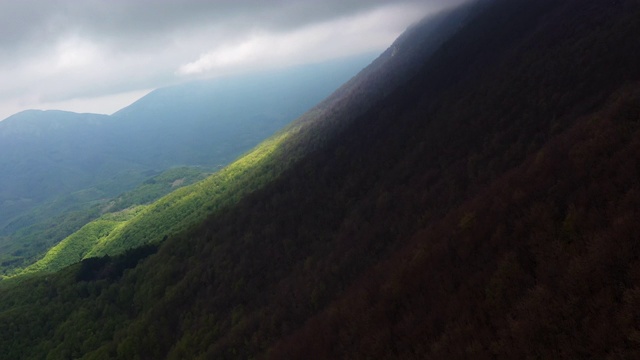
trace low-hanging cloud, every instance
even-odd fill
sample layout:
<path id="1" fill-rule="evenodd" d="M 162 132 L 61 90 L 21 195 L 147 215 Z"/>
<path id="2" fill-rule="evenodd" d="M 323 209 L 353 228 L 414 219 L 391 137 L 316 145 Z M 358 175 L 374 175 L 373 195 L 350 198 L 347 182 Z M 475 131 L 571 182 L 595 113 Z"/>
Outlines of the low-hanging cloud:
<path id="1" fill-rule="evenodd" d="M 328 0 L 324 1 L 306 0 L 62 0 L 22 0 L 0 2 L 0 77 L 4 80 L 0 85 L 0 120 L 18 110 L 28 107 L 42 107 L 52 103 L 61 104 L 66 100 L 132 93 L 167 85 L 199 76 L 217 76 L 260 68 L 300 64 L 382 50 L 411 23 L 428 12 L 450 5 L 452 1 L 434 0 Z"/>
<path id="2" fill-rule="evenodd" d="M 199 56 L 196 60 L 180 66 L 178 74 L 185 75 L 224 72 L 257 67 L 288 66 L 313 60 L 318 61 L 328 60 L 332 58 L 371 52 L 388 46 L 409 21 L 417 20 L 422 9 L 413 6 L 385 6 L 373 11 L 302 27 L 288 32 L 258 32 L 247 34 L 245 39 L 216 46 L 210 51 Z M 379 26 L 382 21 L 387 22 L 385 27 Z"/>

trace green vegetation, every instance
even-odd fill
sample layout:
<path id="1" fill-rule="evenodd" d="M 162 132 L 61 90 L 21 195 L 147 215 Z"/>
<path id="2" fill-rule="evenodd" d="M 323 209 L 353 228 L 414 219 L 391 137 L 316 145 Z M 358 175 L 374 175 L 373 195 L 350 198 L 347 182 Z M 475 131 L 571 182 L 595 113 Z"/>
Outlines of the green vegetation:
<path id="1" fill-rule="evenodd" d="M 33 273 L 0 282 L 0 355 L 10 359 L 338 359 L 342 358 L 429 359 L 640 358 L 638 339 L 640 312 L 640 224 L 640 67 L 640 3 L 634 0 L 497 0 L 483 3 L 461 22 L 459 13 L 452 19 L 458 31 L 434 51 L 408 51 L 424 45 L 426 25 L 415 27 L 396 42 L 398 51 L 385 54 L 354 80 L 288 128 L 222 171 L 137 210 L 123 225 L 102 238 L 98 255 L 113 251 L 121 254 L 88 258 L 53 273 Z M 383 80 L 401 78 L 396 87 Z M 148 245 L 126 250 L 133 243 Z"/>
<path id="2" fill-rule="evenodd" d="M 0 122 L 0 236 L 8 236 L 29 226 L 46 221 L 69 211 L 86 210 L 77 205 L 113 198 L 133 188 L 160 171 L 179 166 L 201 166 L 215 169 L 226 165 L 270 136 L 329 94 L 369 61 L 373 55 L 368 55 L 270 72 L 188 83 L 156 90 L 113 115 L 79 114 L 60 111 L 24 111 Z M 0 262 L 19 260 L 7 257 Z M 7 255 L 0 246 L 0 256 Z"/>
<path id="3" fill-rule="evenodd" d="M 181 187 L 189 185 L 205 178 L 208 174 L 207 168 L 193 167 L 177 167 L 165 171 L 155 176 L 148 179 L 131 191 L 123 193 L 114 199 L 107 202 L 101 210 L 103 212 L 116 212 L 137 205 L 144 204 L 148 204 L 173 191 Z"/>
<path id="4" fill-rule="evenodd" d="M 297 131 L 297 127 L 293 126 L 264 142 L 232 164 L 204 180 L 177 190 L 147 206 L 137 206 L 124 210 L 119 210 L 126 205 L 143 204 L 150 199 L 157 198 L 159 194 L 170 192 L 170 189 L 184 184 L 188 177 L 190 181 L 200 176 L 201 172 L 195 169 L 183 168 L 168 171 L 147 181 L 135 190 L 124 194 L 102 206 L 104 210 L 117 211 L 104 214 L 81 228 L 50 249 L 42 259 L 15 274 L 20 276 L 37 272 L 53 272 L 86 258 L 120 254 L 132 248 L 155 243 L 185 231 L 201 223 L 213 213 L 231 206 L 248 193 L 256 190 L 276 177 L 285 169 L 286 163 L 273 161 L 273 157 L 285 140 Z"/>
<path id="5" fill-rule="evenodd" d="M 150 178 L 134 189 L 110 200 L 92 201 L 82 200 L 81 194 L 74 194 L 68 198 L 59 199 L 55 202 L 36 209 L 39 213 L 46 214 L 65 207 L 60 204 L 66 204 L 72 208 L 57 216 L 36 223 L 7 236 L 0 237 L 0 275 L 11 275 L 32 264 L 48 250 L 92 221 L 97 219 L 104 215 L 108 217 L 109 213 L 118 212 L 131 207 L 148 204 L 157 199 L 181 187 L 192 184 L 206 177 L 208 172 L 203 168 L 189 167 L 180 167 L 168 170 Z M 66 257 L 67 261 L 61 262 L 67 265 L 82 259 L 75 255 Z M 74 241 L 80 240 L 83 236 L 76 236 Z"/>
<path id="6" fill-rule="evenodd" d="M 297 130 L 291 127 L 267 140 L 232 164 L 202 181 L 175 191 L 150 205 L 130 219 L 109 236 L 99 242 L 87 254 L 87 256 L 117 255 L 129 249 L 151 243 L 156 243 L 192 228 L 203 222 L 211 214 L 231 206 L 247 194 L 258 189 L 279 175 L 284 169 L 286 164 L 274 161 L 273 154 L 281 149 L 280 145 Z"/>
<path id="7" fill-rule="evenodd" d="M 107 242 L 109 238 L 114 236 L 127 222 L 144 210 L 145 206 L 139 206 L 115 213 L 108 213 L 82 227 L 81 229 L 66 238 L 48 251 L 44 257 L 18 274 L 27 274 L 37 272 L 53 272 L 80 261 L 88 255 L 91 255 L 93 249 Z"/>

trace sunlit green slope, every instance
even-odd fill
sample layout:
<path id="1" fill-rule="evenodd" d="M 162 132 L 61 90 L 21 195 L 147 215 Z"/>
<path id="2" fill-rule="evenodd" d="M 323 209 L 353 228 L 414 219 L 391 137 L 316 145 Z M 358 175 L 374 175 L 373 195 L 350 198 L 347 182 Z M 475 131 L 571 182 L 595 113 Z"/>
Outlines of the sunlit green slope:
<path id="1" fill-rule="evenodd" d="M 87 253 L 87 257 L 119 254 L 130 248 L 161 241 L 165 238 L 189 229 L 202 222 L 210 214 L 231 205 L 236 202 L 244 195 L 257 189 L 279 174 L 286 168 L 286 164 L 273 161 L 273 155 L 278 151 L 282 150 L 281 145 L 298 128 L 292 127 L 266 141 L 227 167 L 212 175 L 206 179 L 193 185 L 180 189 L 158 200 L 129 220 L 116 232 L 97 244 Z"/>
<path id="2" fill-rule="evenodd" d="M 114 221 L 121 225 L 138 212 L 122 211 L 143 205 L 147 205 L 167 194 L 184 186 L 190 185 L 207 177 L 211 173 L 207 169 L 196 167 L 181 167 L 168 170 L 152 177 L 131 191 L 124 193 L 113 199 L 104 199 L 91 205 L 77 206 L 75 210 L 42 221 L 6 237 L 0 237 L 0 275 L 10 276 L 21 272 L 28 266 L 28 272 L 39 271 L 52 271 L 81 260 L 96 243 L 94 237 L 102 238 L 110 234 L 115 226 Z"/>
<path id="3" fill-rule="evenodd" d="M 67 255 L 65 251 L 56 251 L 55 258 L 66 258 L 70 261 L 54 261 L 59 266 L 55 268 L 44 267 L 40 270 L 51 271 L 86 258 L 120 254 L 129 249 L 146 244 L 155 244 L 173 236 L 199 227 L 207 217 L 233 205 L 246 195 L 262 187 L 281 174 L 301 157 L 311 154 L 332 139 L 333 134 L 347 125 L 373 103 L 381 101 L 388 94 L 379 89 L 389 91 L 395 88 L 416 71 L 419 63 L 409 59 L 425 57 L 436 49 L 452 30 L 453 21 L 443 21 L 444 17 L 434 19 L 430 24 L 422 24 L 426 35 L 414 34 L 410 43 L 401 38 L 389 49 L 358 75 L 345 84 L 326 100 L 302 116 L 293 123 L 232 163 L 203 181 L 178 190 L 155 202 L 126 221 L 118 224 L 116 228 L 98 241 L 84 240 L 82 236 L 73 238 L 85 244 L 90 243 L 91 247 L 85 247 L 81 257 Z M 411 46 L 416 41 L 422 46 Z M 464 12 L 453 17 L 462 17 Z M 82 246 L 69 246 L 70 249 Z M 438 28 L 439 32 L 431 31 Z"/>
<path id="4" fill-rule="evenodd" d="M 0 276 L 10 276 L 39 260 L 52 247 L 102 214 L 149 202 L 175 189 L 171 182 L 158 193 L 158 184 L 143 182 L 161 171 L 180 166 L 190 166 L 217 169 L 227 165 L 296 118 L 327 95 L 370 61 L 375 54 L 365 54 L 353 57 L 288 68 L 186 83 L 156 90 L 129 106 L 110 116 L 52 111 L 25 111 L 0 122 Z M 130 196 L 116 200 L 112 207 L 108 205 L 112 199 L 125 191 L 130 191 L 142 184 L 146 191 L 135 199 Z"/>
<path id="5" fill-rule="evenodd" d="M 157 243 L 170 236 L 190 228 L 200 223 L 211 213 L 233 204 L 246 194 L 272 179 L 286 168 L 286 163 L 272 161 L 272 156 L 289 136 L 300 128 L 293 126 L 264 142 L 253 150 L 222 170 L 195 184 L 181 188 L 147 206 L 137 206 L 113 213 L 106 214 L 84 226 L 48 251 L 44 258 L 25 269 L 21 274 L 56 271 L 86 258 L 120 254 L 126 250 L 150 243 Z"/>
<path id="6" fill-rule="evenodd" d="M 87 253 L 97 246 L 116 234 L 128 221 L 144 210 L 145 206 L 138 206 L 115 213 L 110 213 L 106 214 L 84 226 L 79 230 L 65 239 L 48 251 L 44 258 L 25 269 L 22 273 L 24 274 L 43 271 L 56 271 L 70 264 L 76 263 L 83 259 Z"/>

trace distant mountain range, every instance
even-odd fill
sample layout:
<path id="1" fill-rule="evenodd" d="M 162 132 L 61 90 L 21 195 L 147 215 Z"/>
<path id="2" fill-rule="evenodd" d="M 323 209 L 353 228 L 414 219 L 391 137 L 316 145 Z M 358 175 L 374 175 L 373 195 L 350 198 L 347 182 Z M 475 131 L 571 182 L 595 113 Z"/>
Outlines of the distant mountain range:
<path id="1" fill-rule="evenodd" d="M 225 165 L 297 117 L 347 80 L 371 60 L 371 55 L 361 57 L 258 74 L 196 82 L 157 90 L 111 116 L 53 111 L 25 111 L 10 117 L 0 123 L 0 235 L 5 235 L 33 222 L 18 216 L 27 214 L 36 207 L 61 196 L 84 190 L 88 201 L 112 197 L 135 186 L 160 171 L 176 166 L 195 165 L 213 168 Z"/>

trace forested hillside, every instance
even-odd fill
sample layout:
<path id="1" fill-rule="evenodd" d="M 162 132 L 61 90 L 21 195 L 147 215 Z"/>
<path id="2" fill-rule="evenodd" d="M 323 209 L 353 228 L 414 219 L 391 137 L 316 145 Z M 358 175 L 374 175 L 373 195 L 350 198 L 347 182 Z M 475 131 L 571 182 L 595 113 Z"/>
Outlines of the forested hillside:
<path id="1" fill-rule="evenodd" d="M 388 358 L 406 359 L 531 358 L 638 358 L 640 249 L 637 245 L 640 159 L 640 2 L 634 0 L 492 0 L 473 4 L 413 27 L 376 61 L 326 100 L 270 140 L 225 170 L 236 175 L 214 192 L 215 177 L 198 184 L 215 193 L 216 200 L 202 220 L 176 219 L 186 225 L 168 235 L 162 243 L 130 250 L 119 256 L 88 259 L 50 275 L 24 277 L 18 282 L 0 282 L 0 330 L 0 352 L 7 358 L 160 359 L 262 358 L 285 359 Z M 155 212 L 159 218 L 180 214 L 167 206 Z M 173 193 L 151 206 L 171 200 Z"/>
<path id="2" fill-rule="evenodd" d="M 119 222 L 109 221 L 107 227 L 102 218 L 92 217 L 95 222 L 86 224 L 82 229 L 78 228 L 59 244 L 53 247 L 36 263 L 17 273 L 27 273 L 56 270 L 89 257 L 120 254 L 128 249 L 148 244 L 153 244 L 198 225 L 214 212 L 236 202 L 245 195 L 267 184 L 278 176 L 301 156 L 326 140 L 330 132 L 335 132 L 345 125 L 369 104 L 380 100 L 392 89 L 417 71 L 418 64 L 414 59 L 424 57 L 435 49 L 455 28 L 468 12 L 468 7 L 446 15 L 433 17 L 418 26 L 419 31 L 409 31 L 410 40 L 399 39 L 391 48 L 358 76 L 346 84 L 331 97 L 300 118 L 297 122 L 287 127 L 231 165 L 221 170 L 202 182 L 173 193 L 130 216 L 121 217 Z M 145 113 L 150 105 L 161 116 L 168 117 L 160 110 L 166 110 L 153 94 L 121 112 L 131 116 L 132 112 Z M 157 92 L 164 97 L 168 94 L 184 96 L 184 90 L 174 89 Z M 246 85 L 236 84 L 229 92 L 246 89 Z M 127 202 L 128 206 L 147 204 L 147 202 Z M 194 104 L 206 104 L 203 100 L 189 99 Z M 270 75 L 271 81 L 282 78 L 278 75 Z M 126 208 L 120 206 L 113 209 L 109 206 L 109 212 Z M 401 50 L 403 56 L 394 56 Z M 292 86 L 288 83 L 280 86 Z M 105 215 L 111 217 L 111 212 Z"/>
<path id="3" fill-rule="evenodd" d="M 121 212 L 140 205 L 147 205 L 167 194 L 203 179 L 209 175 L 205 169 L 194 167 L 173 168 L 151 177 L 131 191 L 126 192 L 112 199 L 102 199 L 98 201 L 89 201 L 80 194 L 76 193 L 68 198 L 64 197 L 58 201 L 68 204 L 73 204 L 72 208 L 56 216 L 48 217 L 30 226 L 25 227 L 7 236 L 0 236 L 0 275 L 14 275 L 22 269 L 42 260 L 50 252 L 54 252 L 63 261 L 56 261 L 58 265 L 56 269 L 78 262 L 91 249 L 93 245 L 83 244 L 74 245 L 87 249 L 82 252 L 74 252 L 72 256 L 67 256 L 66 252 L 57 251 L 59 243 L 69 236 L 82 243 L 86 243 L 87 237 L 81 234 L 87 234 L 86 230 L 81 232 L 84 227 L 92 228 L 91 222 L 104 216 L 111 217 L 116 213 Z M 36 209 L 35 216 L 43 216 L 49 213 L 56 213 L 56 203 Z M 48 266 L 43 267 L 39 264 L 31 268 L 41 270 L 53 270 Z"/>

